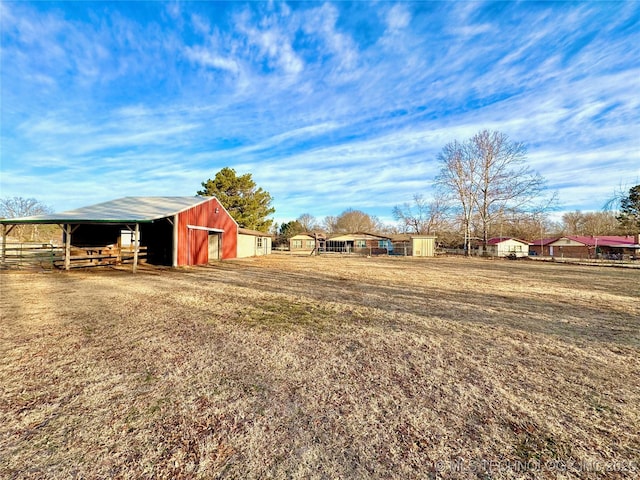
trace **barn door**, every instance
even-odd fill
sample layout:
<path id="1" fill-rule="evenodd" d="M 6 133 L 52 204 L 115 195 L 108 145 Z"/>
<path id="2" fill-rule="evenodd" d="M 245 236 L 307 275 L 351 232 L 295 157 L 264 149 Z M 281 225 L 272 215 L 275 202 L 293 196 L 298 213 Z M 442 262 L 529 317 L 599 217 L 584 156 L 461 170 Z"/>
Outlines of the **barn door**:
<path id="1" fill-rule="evenodd" d="M 211 262 L 220 259 L 220 234 L 216 232 L 209 232 L 208 239 L 208 261 Z"/>

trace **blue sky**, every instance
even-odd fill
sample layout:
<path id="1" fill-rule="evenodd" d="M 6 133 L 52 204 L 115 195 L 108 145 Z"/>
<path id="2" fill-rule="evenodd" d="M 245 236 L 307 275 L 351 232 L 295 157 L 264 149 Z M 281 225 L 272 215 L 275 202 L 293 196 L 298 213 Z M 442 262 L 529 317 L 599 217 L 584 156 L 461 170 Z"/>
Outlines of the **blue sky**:
<path id="1" fill-rule="evenodd" d="M 222 167 L 231 166 L 240 174 L 250 172 L 257 184 L 273 195 L 277 221 L 291 220 L 306 212 L 320 218 L 355 207 L 390 222 L 392 207 L 411 200 L 416 192 L 430 197 L 438 167 L 436 157 L 446 142 L 466 139 L 482 129 L 499 130 L 527 146 L 530 165 L 548 180 L 550 190 L 558 190 L 559 210 L 599 210 L 614 192 L 640 181 L 640 2 L 340 2 L 336 3 L 144 2 L 4 2 L 0 3 L 1 35 L 1 196 L 35 197 L 58 212 L 127 195 L 192 195 Z"/>

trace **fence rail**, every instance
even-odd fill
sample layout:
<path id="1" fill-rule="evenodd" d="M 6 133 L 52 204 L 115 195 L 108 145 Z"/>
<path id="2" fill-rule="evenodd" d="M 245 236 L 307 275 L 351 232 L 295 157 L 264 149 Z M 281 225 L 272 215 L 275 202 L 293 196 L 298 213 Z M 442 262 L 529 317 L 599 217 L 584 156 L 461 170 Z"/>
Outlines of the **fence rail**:
<path id="1" fill-rule="evenodd" d="M 39 243 L 8 243 L 4 249 L 0 246 L 0 267 L 5 269 L 14 268 L 20 269 L 25 268 L 64 268 L 65 262 L 65 247 Z M 135 253 L 133 246 L 129 247 L 107 246 L 101 247 L 89 246 L 85 247 L 79 246 L 72 246 L 69 259 L 70 268 L 116 265 L 133 263 Z M 141 246 L 138 250 L 138 259 L 142 262 L 146 261 L 147 247 Z"/>
<path id="2" fill-rule="evenodd" d="M 4 248 L 0 247 L 1 268 L 31 268 L 35 267 L 52 268 L 56 260 L 63 258 L 64 252 L 62 248 L 51 244 L 35 243 L 7 243 Z"/>

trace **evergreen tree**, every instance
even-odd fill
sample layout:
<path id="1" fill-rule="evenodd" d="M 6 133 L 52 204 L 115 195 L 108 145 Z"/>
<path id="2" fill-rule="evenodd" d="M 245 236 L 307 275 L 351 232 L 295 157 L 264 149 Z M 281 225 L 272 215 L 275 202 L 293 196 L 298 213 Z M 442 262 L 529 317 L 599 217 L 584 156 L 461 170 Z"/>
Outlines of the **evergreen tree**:
<path id="1" fill-rule="evenodd" d="M 629 190 L 628 196 L 624 197 L 620 200 L 620 214 L 616 217 L 625 230 L 629 233 L 636 234 L 640 232 L 640 185 L 636 185 Z"/>
<path id="2" fill-rule="evenodd" d="M 283 223 L 280 228 L 280 234 L 283 238 L 287 240 L 292 237 L 296 235 L 305 231 L 304 227 L 302 225 L 299 221 L 296 220 L 285 223 Z"/>
<path id="3" fill-rule="evenodd" d="M 225 167 L 216 174 L 214 178 L 202 183 L 203 190 L 198 191 L 197 195 L 208 196 L 215 196 L 242 228 L 252 229 L 264 232 L 268 232 L 273 220 L 267 217 L 275 212 L 275 208 L 271 207 L 272 198 L 270 194 L 262 189 L 257 187 L 250 173 L 237 176 L 235 169 Z"/>

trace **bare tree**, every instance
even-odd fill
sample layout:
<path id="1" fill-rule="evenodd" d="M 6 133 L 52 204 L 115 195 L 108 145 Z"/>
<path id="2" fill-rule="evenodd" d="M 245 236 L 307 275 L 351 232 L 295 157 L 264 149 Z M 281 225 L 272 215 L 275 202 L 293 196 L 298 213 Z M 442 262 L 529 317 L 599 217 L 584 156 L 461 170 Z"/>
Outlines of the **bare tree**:
<path id="1" fill-rule="evenodd" d="M 480 168 L 478 179 L 478 189 L 475 201 L 480 221 L 483 243 L 486 248 L 492 223 L 504 211 L 509 210 L 513 212 L 525 211 L 532 207 L 535 201 L 539 196 L 545 184 L 544 179 L 526 164 L 526 149 L 522 143 L 510 141 L 506 135 L 500 132 L 492 132 L 484 130 L 474 136 L 470 141 L 470 152 L 472 156 L 479 160 Z"/>
<path id="2" fill-rule="evenodd" d="M 442 165 L 439 175 L 436 180 L 437 185 L 447 194 L 451 194 L 460 203 L 462 225 L 464 232 L 464 249 L 469 256 L 470 254 L 471 224 L 472 216 L 475 208 L 478 191 L 477 177 L 479 173 L 479 160 L 470 154 L 469 146 L 455 141 L 446 145 L 440 153 L 438 159 Z"/>
<path id="3" fill-rule="evenodd" d="M 580 211 L 565 212 L 562 217 L 562 230 L 565 235 L 588 235 L 592 236 L 601 235 L 615 235 L 624 233 L 614 212 L 610 211 L 582 212 Z"/>
<path id="4" fill-rule="evenodd" d="M 331 219 L 331 223 L 329 231 L 335 233 L 373 232 L 381 230 L 382 226 L 381 222 L 376 217 L 359 210 L 347 209 L 337 217 L 326 217 Z"/>
<path id="5" fill-rule="evenodd" d="M 504 216 L 496 220 L 498 231 L 498 236 L 503 237 L 511 237 L 529 241 L 538 240 L 544 237 L 546 233 L 555 230 L 556 226 L 548 217 L 545 212 L 534 212 L 528 215 L 524 215 L 519 212 L 512 214 L 506 211 Z"/>
<path id="6" fill-rule="evenodd" d="M 393 210 L 393 216 L 395 220 L 399 221 L 404 232 L 411 232 L 417 234 L 431 234 L 438 230 L 445 224 L 447 213 L 449 207 L 448 203 L 444 197 L 440 196 L 428 200 L 419 194 L 414 194 L 412 203 L 407 202 L 400 206 L 395 206 Z"/>
<path id="7" fill-rule="evenodd" d="M 544 179 L 526 164 L 526 149 L 522 143 L 513 142 L 503 133 L 483 130 L 464 143 L 453 142 L 445 146 L 438 158 L 442 165 L 437 181 L 441 188 L 453 195 L 460 203 L 465 231 L 465 248 L 468 252 L 472 221 L 476 221 L 480 236 L 485 246 L 497 220 L 507 212 L 518 212 L 524 215 L 539 207 L 538 203 L 545 185 Z"/>
<path id="8" fill-rule="evenodd" d="M 624 233 L 624 232 L 614 213 L 609 211 L 597 211 L 595 212 L 587 212 L 584 216 L 584 234 L 593 236 L 600 235 L 616 235 Z"/>
<path id="9" fill-rule="evenodd" d="M 319 228 L 318 223 L 315 217 L 308 213 L 304 213 L 297 218 L 297 222 L 301 225 L 304 231 L 309 232 L 313 232 Z"/>
<path id="10" fill-rule="evenodd" d="M 336 227 L 337 217 L 333 216 L 326 216 L 322 221 L 321 225 L 324 230 L 328 233 L 334 233 Z"/>
<path id="11" fill-rule="evenodd" d="M 585 220 L 583 212 L 577 210 L 575 211 L 567 212 L 562 215 L 562 221 L 563 233 L 567 235 L 582 235 L 584 232 L 584 224 Z"/>
<path id="12" fill-rule="evenodd" d="M 17 218 L 51 213 L 52 209 L 34 198 L 12 197 L 0 198 L 0 218 Z M 49 226 L 45 227 L 44 232 L 41 226 L 36 224 L 32 225 L 24 225 L 16 226 L 13 230 L 13 235 L 21 240 L 35 241 L 40 239 L 41 234 L 52 235 L 52 231 L 57 229 Z"/>

